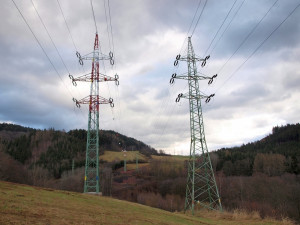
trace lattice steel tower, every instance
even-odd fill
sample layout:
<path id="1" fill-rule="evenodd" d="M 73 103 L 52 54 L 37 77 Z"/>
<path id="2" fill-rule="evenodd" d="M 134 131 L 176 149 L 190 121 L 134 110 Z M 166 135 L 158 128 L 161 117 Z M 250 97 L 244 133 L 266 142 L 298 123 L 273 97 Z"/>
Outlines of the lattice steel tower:
<path id="1" fill-rule="evenodd" d="M 99 50 L 99 46 L 98 33 L 96 32 L 94 44 L 94 48 L 93 52 L 81 57 L 80 52 L 76 52 L 80 65 L 83 65 L 83 60 L 92 60 L 92 68 L 91 73 L 83 75 L 79 77 L 75 78 L 71 75 L 69 76 L 74 86 L 77 86 L 77 81 L 91 82 L 90 91 L 90 95 L 80 100 L 73 99 L 73 100 L 78 108 L 82 104 L 89 104 L 88 123 L 88 128 L 86 150 L 86 162 L 85 166 L 84 189 L 84 193 L 90 192 L 95 193 L 100 193 L 99 176 L 99 104 L 110 104 L 112 108 L 114 105 L 112 98 L 106 99 L 100 96 L 99 95 L 99 82 L 114 81 L 117 86 L 119 82 L 117 73 L 114 78 L 104 75 L 99 72 L 99 60 L 110 60 L 110 62 L 113 66 L 114 61 L 112 52 L 110 52 L 108 56 L 101 54 Z"/>
<path id="2" fill-rule="evenodd" d="M 185 94 L 179 94 L 175 102 L 179 102 L 181 97 L 189 99 L 190 115 L 190 130 L 191 134 L 190 153 L 188 164 L 188 170 L 186 191 L 185 210 L 191 210 L 194 215 L 194 210 L 197 205 L 210 209 L 218 210 L 222 210 L 220 198 L 218 191 L 208 150 L 205 137 L 201 103 L 201 99 L 206 99 L 205 101 L 207 104 L 214 95 L 214 94 L 207 96 L 200 92 L 198 80 L 209 79 L 208 84 L 211 84 L 216 76 L 209 77 L 197 72 L 197 62 L 202 62 L 201 67 L 205 66 L 206 62 L 210 56 L 207 56 L 203 59 L 195 55 L 190 36 L 188 39 L 188 48 L 186 56 L 177 55 L 173 66 L 178 66 L 178 61 L 187 61 L 188 73 L 179 76 L 175 73 L 171 76 L 170 83 L 173 84 L 175 79 L 183 79 L 188 81 L 189 88 L 189 92 Z"/>

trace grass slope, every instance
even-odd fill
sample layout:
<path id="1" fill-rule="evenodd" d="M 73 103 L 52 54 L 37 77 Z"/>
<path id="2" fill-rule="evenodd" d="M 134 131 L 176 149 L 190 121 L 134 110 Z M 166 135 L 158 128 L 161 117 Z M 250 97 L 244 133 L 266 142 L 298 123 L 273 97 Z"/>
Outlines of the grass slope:
<path id="1" fill-rule="evenodd" d="M 152 155 L 151 157 L 156 160 L 162 160 L 176 162 L 183 162 L 187 160 L 189 160 L 189 156 L 174 155 L 162 156 Z"/>
<path id="2" fill-rule="evenodd" d="M 100 156 L 100 160 L 103 160 L 108 162 L 119 161 L 123 161 L 124 159 L 124 152 L 123 152 L 105 151 L 103 155 Z M 146 156 L 142 154 L 137 151 L 127 151 L 126 153 L 126 157 L 127 161 L 134 161 L 135 163 L 136 158 L 136 154 L 138 154 L 138 159 L 141 160 L 147 161 L 148 160 Z"/>
<path id="3" fill-rule="evenodd" d="M 94 196 L 85 194 L 55 190 L 23 185 L 0 181 L 0 224 L 144 224 L 222 224 L 279 224 L 279 222 L 265 221 L 260 220 L 256 221 L 251 221 L 239 220 L 233 221 L 232 219 L 226 220 L 218 218 L 203 218 L 185 215 L 180 213 L 173 213 L 130 202 L 122 201 L 106 197 Z"/>

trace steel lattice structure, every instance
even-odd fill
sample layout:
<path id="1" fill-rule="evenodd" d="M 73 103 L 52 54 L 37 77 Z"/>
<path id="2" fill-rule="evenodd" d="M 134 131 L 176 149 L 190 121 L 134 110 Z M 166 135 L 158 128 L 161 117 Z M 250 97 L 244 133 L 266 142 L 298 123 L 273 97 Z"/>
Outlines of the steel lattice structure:
<path id="1" fill-rule="evenodd" d="M 178 76 L 175 72 L 171 78 L 170 83 L 173 84 L 175 79 L 183 79 L 188 81 L 189 88 L 189 92 L 185 94 L 179 94 L 175 102 L 179 102 L 181 97 L 189 99 L 190 115 L 190 130 L 191 134 L 190 153 L 189 160 L 187 164 L 188 168 L 187 183 L 186 191 L 185 210 L 191 210 L 194 215 L 195 206 L 199 205 L 206 208 L 216 210 L 222 210 L 222 207 L 219 194 L 218 189 L 214 175 L 212 166 L 205 138 L 203 118 L 202 112 L 201 99 L 206 99 L 205 101 L 207 104 L 214 95 L 214 94 L 207 96 L 201 93 L 199 89 L 199 80 L 209 79 L 208 84 L 211 84 L 217 75 L 210 77 L 204 75 L 197 72 L 197 62 L 202 62 L 202 67 L 205 66 L 206 62 L 209 58 L 209 56 L 202 58 L 196 56 L 191 41 L 191 37 L 188 38 L 188 48 L 186 56 L 177 55 L 174 65 L 177 66 L 178 61 L 187 61 L 188 73 Z"/>
<path id="2" fill-rule="evenodd" d="M 84 189 L 84 193 L 90 193 L 88 192 L 96 193 L 100 193 L 99 176 L 99 104 L 110 104 L 112 108 L 114 105 L 112 98 L 106 99 L 100 96 L 99 95 L 99 82 L 111 81 L 115 81 L 116 85 L 119 85 L 118 74 L 114 78 L 99 73 L 99 60 L 110 60 L 110 62 L 113 66 L 113 54 L 111 51 L 108 56 L 101 54 L 100 55 L 99 46 L 98 34 L 96 33 L 93 52 L 86 55 L 82 56 L 77 52 L 76 54 L 78 58 L 81 65 L 83 65 L 83 60 L 92 60 L 92 69 L 91 73 L 75 78 L 71 74 L 69 76 L 74 86 L 77 86 L 77 81 L 91 82 L 90 91 L 90 95 L 80 100 L 73 99 L 73 100 L 78 108 L 82 104 L 89 104 L 88 123 L 88 128 L 86 150 L 86 162 L 85 166 Z"/>

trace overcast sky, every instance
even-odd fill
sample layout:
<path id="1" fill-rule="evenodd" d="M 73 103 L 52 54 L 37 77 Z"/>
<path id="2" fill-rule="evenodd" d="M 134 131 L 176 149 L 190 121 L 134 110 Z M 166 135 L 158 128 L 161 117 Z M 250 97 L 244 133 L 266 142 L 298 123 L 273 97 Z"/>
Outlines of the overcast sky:
<path id="1" fill-rule="evenodd" d="M 183 99 L 178 103 L 174 103 L 177 95 L 188 91 L 187 81 L 177 79 L 172 86 L 168 83 L 173 72 L 179 74 L 188 72 L 186 63 L 180 62 L 178 68 L 173 65 L 176 54 L 186 55 L 187 37 L 193 33 L 192 42 L 196 54 L 202 57 L 211 54 L 205 68 L 199 67 L 198 71 L 209 76 L 218 74 L 212 85 L 208 86 L 207 81 L 200 81 L 200 90 L 207 94 L 217 94 L 208 104 L 202 102 L 206 138 L 209 150 L 215 150 L 222 147 L 235 146 L 260 139 L 270 133 L 273 126 L 299 122 L 300 108 L 300 22 L 300 0 L 225 0 L 221 1 L 213 0 L 203 1 L 199 4 L 199 0 L 127 0 L 109 0 L 114 45 L 115 67 L 111 67 L 108 62 L 100 65 L 100 72 L 112 76 L 118 72 L 120 79 L 120 86 L 116 87 L 113 82 L 101 83 L 100 88 L 101 97 L 114 98 L 115 106 L 112 110 L 108 105 L 100 105 L 100 129 L 113 130 L 142 141 L 157 149 L 162 149 L 171 154 L 188 154 L 190 138 L 188 101 Z M 0 122 L 9 122 L 41 129 L 53 127 L 60 130 L 87 129 L 87 105 L 77 110 L 71 98 L 81 99 L 89 94 L 89 83 L 79 83 L 75 88 L 68 77 L 68 73 L 50 40 L 30 0 L 14 0 L 59 74 L 57 74 L 11 0 L 4 0 L 0 8 L 1 19 L 0 24 Z M 79 66 L 76 56 L 76 48 L 83 55 L 92 52 L 95 32 L 90 0 L 63 0 L 59 1 L 75 44 L 74 46 L 58 4 L 57 0 L 32 0 L 46 26 L 68 70 L 75 77 L 91 71 L 91 62 L 85 62 L 84 67 Z M 106 54 L 113 49 L 109 21 L 105 14 L 109 15 L 107 0 L 93 0 L 102 53 Z M 205 4 L 205 7 L 196 27 L 195 25 Z M 198 4 L 199 8 L 189 32 Z M 291 17 L 285 18 L 296 8 Z"/>

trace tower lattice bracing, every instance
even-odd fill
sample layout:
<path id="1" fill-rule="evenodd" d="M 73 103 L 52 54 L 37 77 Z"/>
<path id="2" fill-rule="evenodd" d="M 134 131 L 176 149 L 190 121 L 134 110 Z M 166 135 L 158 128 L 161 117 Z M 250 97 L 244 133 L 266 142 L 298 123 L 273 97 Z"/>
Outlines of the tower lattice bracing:
<path id="1" fill-rule="evenodd" d="M 116 85 L 120 84 L 119 83 L 117 74 L 114 78 L 100 73 L 99 70 L 99 60 L 110 60 L 110 63 L 113 64 L 113 54 L 111 51 L 108 56 L 101 54 L 99 50 L 99 45 L 98 34 L 96 33 L 93 52 L 86 55 L 82 56 L 77 52 L 76 54 L 78 58 L 81 65 L 83 65 L 83 60 L 92 60 L 92 68 L 91 73 L 75 78 L 71 74 L 69 76 L 74 86 L 77 86 L 77 81 L 91 82 L 90 89 L 90 95 L 80 100 L 73 99 L 73 100 L 78 108 L 82 104 L 89 104 L 88 119 L 88 130 L 87 134 L 86 155 L 85 173 L 84 182 L 84 192 L 87 193 L 89 192 L 98 193 L 100 192 L 99 177 L 99 108 L 100 104 L 110 104 L 112 108 L 114 105 L 112 98 L 106 99 L 100 96 L 99 95 L 99 82 L 111 81 L 115 81 Z"/>
<path id="2" fill-rule="evenodd" d="M 201 62 L 202 67 L 205 66 L 206 62 L 210 57 L 200 58 L 195 55 L 191 40 L 190 36 L 188 39 L 188 48 L 186 56 L 177 55 L 174 65 L 177 66 L 178 61 L 187 61 L 188 73 L 181 75 L 173 74 L 170 83 L 174 83 L 174 79 L 183 79 L 188 81 L 189 92 L 185 94 L 179 94 L 175 102 L 179 102 L 181 97 L 189 99 L 190 115 L 190 131 L 191 135 L 190 152 L 190 156 L 187 165 L 188 170 L 186 191 L 185 210 L 191 210 L 194 215 L 194 209 L 203 207 L 216 210 L 222 210 L 220 198 L 207 146 L 205 136 L 203 119 L 201 103 L 201 99 L 206 99 L 205 101 L 207 104 L 214 95 L 214 94 L 207 96 L 200 92 L 199 85 L 199 80 L 209 79 L 209 85 L 217 75 L 210 77 L 201 74 L 197 72 L 197 63 Z"/>

